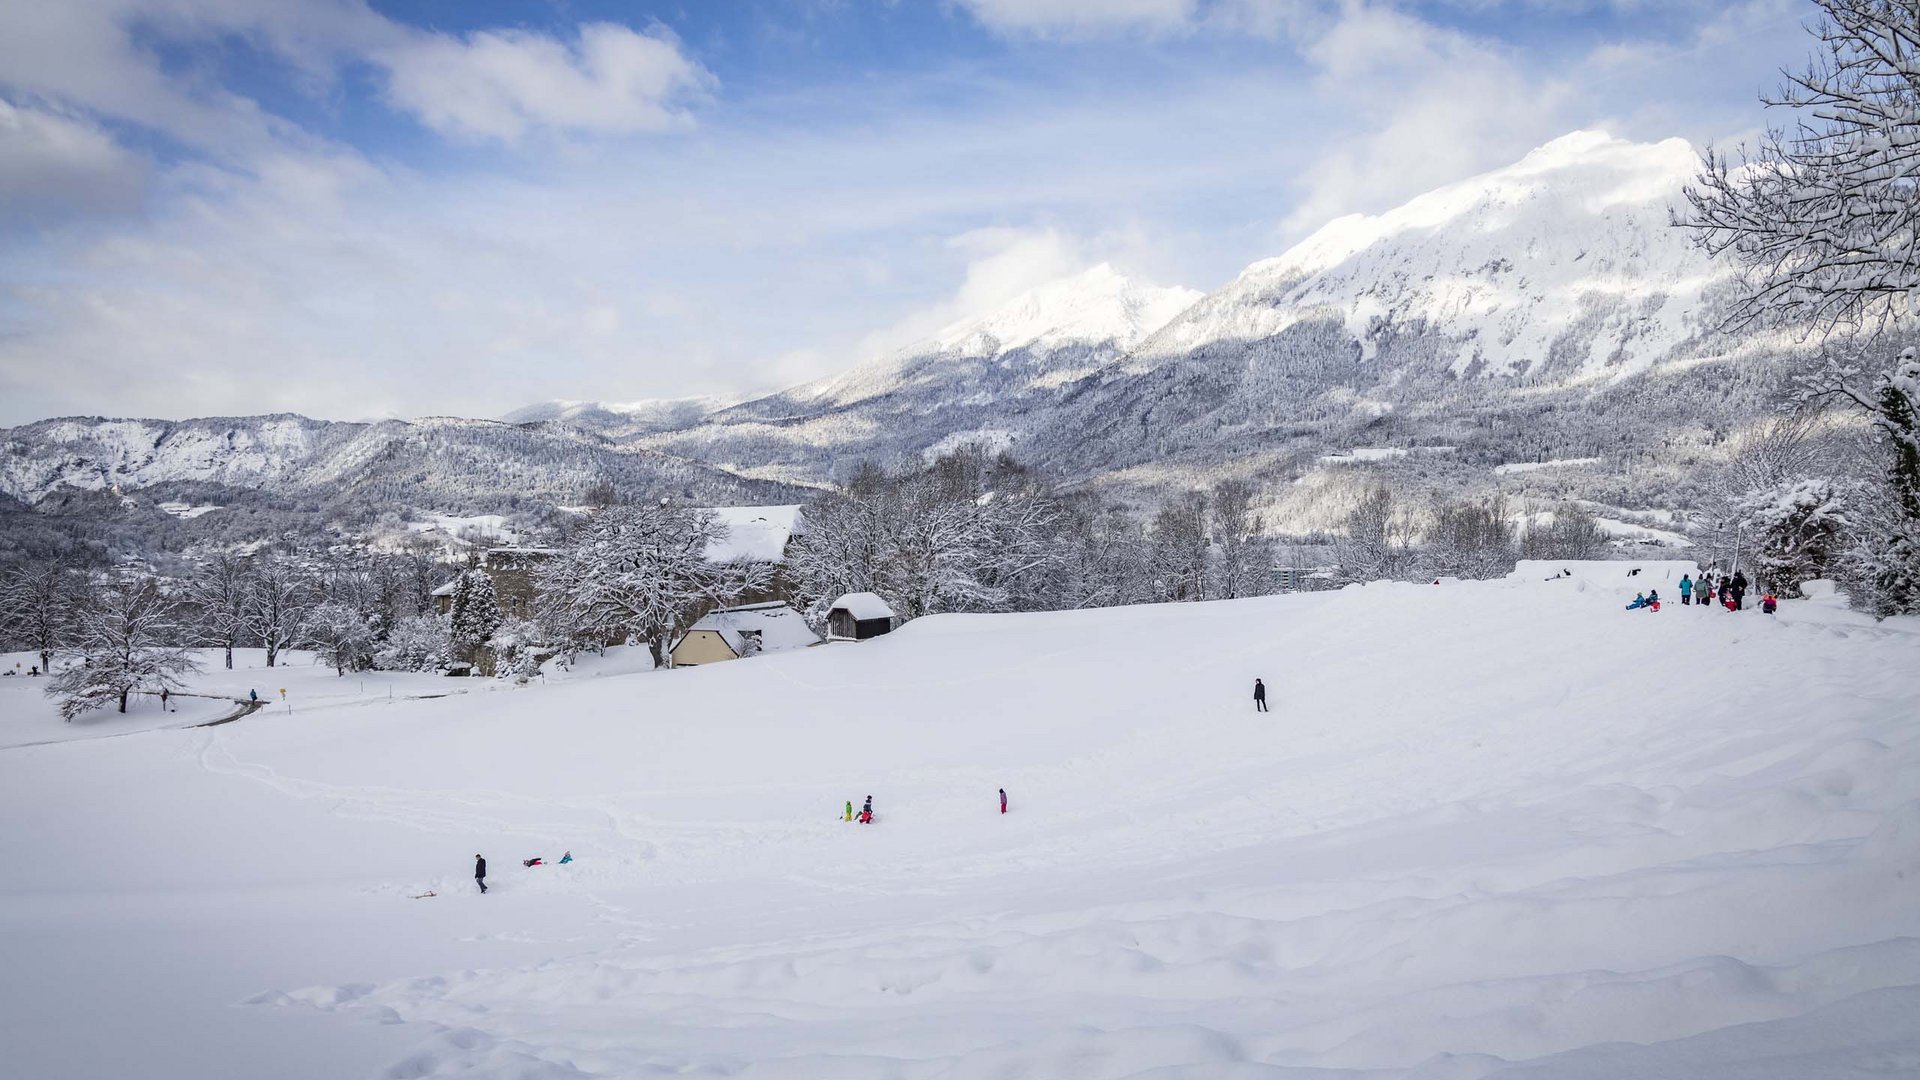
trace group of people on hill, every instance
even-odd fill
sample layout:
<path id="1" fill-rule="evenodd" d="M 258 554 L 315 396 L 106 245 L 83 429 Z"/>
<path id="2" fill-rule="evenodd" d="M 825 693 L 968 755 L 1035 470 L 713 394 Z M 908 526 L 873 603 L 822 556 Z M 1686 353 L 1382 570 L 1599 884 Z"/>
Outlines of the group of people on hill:
<path id="1" fill-rule="evenodd" d="M 863 824 L 870 824 L 874 821 L 873 810 L 873 798 L 870 794 L 865 800 L 862 808 L 856 816 L 850 800 L 845 804 L 843 820 L 849 822 L 857 821 Z M 1008 813 L 1009 799 L 1005 788 L 998 788 L 999 810 L 1002 815 Z"/>
<path id="2" fill-rule="evenodd" d="M 1731 611 L 1744 611 L 1744 601 L 1751 584 L 1745 574 L 1737 569 L 1731 574 L 1717 574 L 1709 568 L 1696 580 L 1690 575 L 1683 575 L 1678 587 L 1682 605 L 1705 608 L 1717 604 Z M 1657 589 L 1650 589 L 1643 593 L 1637 594 L 1635 600 L 1627 605 L 1628 610 L 1659 610 L 1660 602 Z M 1760 606 L 1763 613 L 1772 614 L 1777 610 L 1779 598 L 1770 592 L 1762 595 Z"/>

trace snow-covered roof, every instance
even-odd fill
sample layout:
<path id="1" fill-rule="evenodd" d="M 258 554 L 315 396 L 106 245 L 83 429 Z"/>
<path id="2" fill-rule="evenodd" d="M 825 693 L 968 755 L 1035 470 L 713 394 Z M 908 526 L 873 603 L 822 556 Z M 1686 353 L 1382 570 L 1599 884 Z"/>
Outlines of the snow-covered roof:
<path id="1" fill-rule="evenodd" d="M 727 529 L 727 536 L 708 545 L 705 556 L 712 562 L 760 561 L 778 563 L 784 561 L 787 543 L 801 528 L 801 506 L 795 505 L 720 507 L 707 508 Z"/>
<path id="2" fill-rule="evenodd" d="M 451 580 L 432 590 L 430 595 L 434 597 L 452 596 L 455 591 L 458 580 L 457 576 L 455 579 Z"/>
<path id="3" fill-rule="evenodd" d="M 760 636 L 760 652 L 769 652 L 818 644 L 820 640 L 798 611 L 782 602 L 775 601 L 712 611 L 689 628 L 688 634 L 703 630 L 717 632 L 737 656 L 743 653 L 743 633 L 758 631 Z"/>
<path id="4" fill-rule="evenodd" d="M 847 610 L 857 621 L 862 621 L 894 617 L 894 612 L 884 599 L 872 592 L 857 592 L 844 595 L 834 602 L 830 610 Z"/>

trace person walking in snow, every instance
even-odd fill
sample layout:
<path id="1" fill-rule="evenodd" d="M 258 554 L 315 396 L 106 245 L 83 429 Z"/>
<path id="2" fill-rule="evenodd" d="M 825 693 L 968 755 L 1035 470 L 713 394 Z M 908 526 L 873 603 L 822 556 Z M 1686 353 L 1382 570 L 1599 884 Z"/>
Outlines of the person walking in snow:
<path id="1" fill-rule="evenodd" d="M 476 862 L 474 876 L 481 893 L 485 894 L 488 890 L 484 879 L 487 872 L 487 865 L 483 856 L 476 854 Z"/>
<path id="2" fill-rule="evenodd" d="M 1689 606 L 1694 585 L 1690 575 L 1684 575 L 1678 585 L 1683 606 Z"/>
<path id="3" fill-rule="evenodd" d="M 1257 712 L 1269 712 L 1266 701 L 1266 690 L 1261 679 L 1256 678 L 1253 690 L 1253 695 Z"/>
<path id="4" fill-rule="evenodd" d="M 1732 580 L 1733 609 L 1738 611 L 1743 609 L 1744 594 L 1749 587 L 1749 583 L 1743 572 L 1736 570 Z"/>
<path id="5" fill-rule="evenodd" d="M 1008 808 L 1008 799 L 1007 794 L 1004 788 L 999 788 L 1000 812 L 1006 815 Z"/>

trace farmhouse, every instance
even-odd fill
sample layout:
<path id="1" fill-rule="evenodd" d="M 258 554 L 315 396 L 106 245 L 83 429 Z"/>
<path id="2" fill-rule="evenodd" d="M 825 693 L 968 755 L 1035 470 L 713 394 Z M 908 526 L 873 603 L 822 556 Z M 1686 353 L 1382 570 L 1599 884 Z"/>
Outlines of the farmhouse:
<path id="1" fill-rule="evenodd" d="M 872 592 L 858 592 L 844 595 L 830 607 L 827 618 L 830 640 L 863 640 L 889 633 L 894 627 L 895 614 L 883 598 Z"/>
<path id="2" fill-rule="evenodd" d="M 782 602 L 774 601 L 715 610 L 702 617 L 672 646 L 671 655 L 674 666 L 694 666 L 748 657 L 761 653 L 816 645 L 821 641 L 799 612 Z"/>

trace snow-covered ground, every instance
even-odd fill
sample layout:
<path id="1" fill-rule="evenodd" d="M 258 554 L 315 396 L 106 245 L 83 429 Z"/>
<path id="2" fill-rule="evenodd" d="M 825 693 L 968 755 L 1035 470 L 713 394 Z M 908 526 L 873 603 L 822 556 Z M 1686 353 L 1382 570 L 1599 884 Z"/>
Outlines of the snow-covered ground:
<path id="1" fill-rule="evenodd" d="M 167 728 L 189 727 L 231 715 L 253 689 L 272 714 L 285 715 L 312 707 L 333 708 L 508 688 L 507 684 L 490 680 L 449 679 L 438 675 L 392 672 L 359 672 L 341 676 L 310 650 L 283 651 L 273 668 L 266 667 L 264 649 L 236 649 L 234 670 L 227 670 L 220 650 L 195 650 L 193 654 L 202 667 L 182 693 L 173 696 L 166 712 L 155 695 L 134 695 L 125 714 L 112 710 L 96 710 L 69 723 L 59 720 L 57 703 L 44 694 L 49 680 L 26 675 L 40 662 L 37 653 L 0 653 L 0 672 L 15 672 L 12 676 L 0 675 L 0 748 L 39 743 L 90 739 Z M 73 661 L 56 657 L 56 672 Z"/>
<path id="2" fill-rule="evenodd" d="M 1600 564 L 1526 565 L 1510 581 L 1365 587 L 1246 601 L 1032 615 L 930 617 L 876 640 L 662 674 L 619 675 L 459 697 L 318 707 L 218 727 L 0 750 L 0 1040 L 9 1074 L 27 1077 L 390 1077 L 1263 1078 L 1282 1080 L 1888 1077 L 1920 1066 L 1920 625 L 1869 622 L 1827 601 L 1789 602 L 1776 617 L 1712 609 L 1620 610 L 1636 589 L 1671 586 L 1689 563 Z M 469 877 L 473 852 L 488 855 L 493 893 L 479 897 Z M 872 794 L 877 824 L 843 823 L 842 806 Z M 1273 713 L 1252 712 L 1253 677 L 1271 687 Z M 571 849 L 573 865 L 522 868 Z"/>

